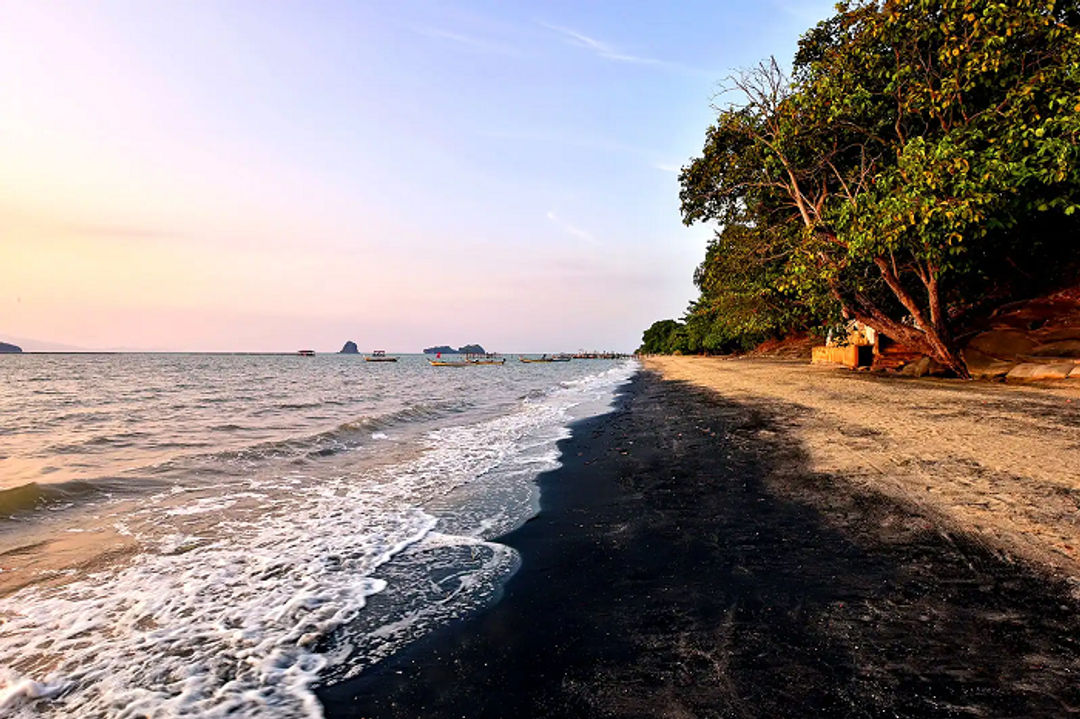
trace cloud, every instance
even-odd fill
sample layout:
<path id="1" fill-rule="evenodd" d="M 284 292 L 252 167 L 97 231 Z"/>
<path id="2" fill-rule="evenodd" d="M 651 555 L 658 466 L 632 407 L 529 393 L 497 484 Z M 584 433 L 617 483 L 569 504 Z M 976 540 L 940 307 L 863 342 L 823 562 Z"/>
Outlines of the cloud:
<path id="1" fill-rule="evenodd" d="M 661 171 L 670 173 L 677 174 L 681 172 L 681 167 L 677 165 L 665 163 L 654 163 L 653 166 L 656 169 Z"/>
<path id="2" fill-rule="evenodd" d="M 546 214 L 547 219 L 553 223 L 563 231 L 572 236 L 586 241 L 592 243 L 596 241 L 594 236 L 589 232 L 565 221 L 559 218 L 554 211 L 550 210 Z"/>
<path id="3" fill-rule="evenodd" d="M 513 56 L 520 56 L 519 52 L 512 47 L 452 31 L 439 28 L 425 27 L 412 28 L 415 33 L 434 39 L 446 40 L 470 49 L 485 53 Z"/>
<path id="4" fill-rule="evenodd" d="M 657 59 L 632 55 L 620 51 L 612 45 L 579 32 L 572 29 L 541 22 L 542 26 L 561 35 L 568 44 L 591 51 L 598 56 L 602 58 L 619 62 L 650 65 L 658 65 L 667 64 Z"/>

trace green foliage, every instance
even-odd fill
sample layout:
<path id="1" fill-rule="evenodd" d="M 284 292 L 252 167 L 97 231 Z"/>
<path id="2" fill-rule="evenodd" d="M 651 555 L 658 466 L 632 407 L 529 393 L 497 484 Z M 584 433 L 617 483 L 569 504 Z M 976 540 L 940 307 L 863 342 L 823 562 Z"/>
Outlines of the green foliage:
<path id="1" fill-rule="evenodd" d="M 685 223 L 716 222 L 722 226 L 695 277 L 702 294 L 689 311 L 686 328 L 693 343 L 708 349 L 852 316 L 964 373 L 953 341 L 956 326 L 983 301 L 1036 291 L 1076 277 L 1080 195 L 1080 5 L 1077 0 L 883 0 L 839 4 L 837 15 L 811 29 L 802 39 L 790 81 L 770 62 L 730 80 L 741 102 L 720 109 L 700 155 L 682 170 L 680 199 Z"/>
<path id="2" fill-rule="evenodd" d="M 683 324 L 674 320 L 669 319 L 655 322 L 643 333 L 642 345 L 637 352 L 643 354 L 671 354 L 682 351 L 685 341 L 685 328 Z"/>

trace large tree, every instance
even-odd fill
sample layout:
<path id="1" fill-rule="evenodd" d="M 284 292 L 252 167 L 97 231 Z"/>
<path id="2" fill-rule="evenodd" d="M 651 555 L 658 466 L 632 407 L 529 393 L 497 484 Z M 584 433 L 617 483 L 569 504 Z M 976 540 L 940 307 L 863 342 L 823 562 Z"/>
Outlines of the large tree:
<path id="1" fill-rule="evenodd" d="M 681 198 L 684 222 L 712 221 L 747 228 L 743 235 L 756 243 L 768 236 L 777 257 L 776 289 L 812 306 L 828 295 L 845 316 L 854 318 L 967 376 L 955 343 L 955 321 L 976 304 L 977 295 L 996 292 L 1055 256 L 1060 267 L 1074 263 L 1077 255 L 1075 212 L 1080 196 L 1080 42 L 1077 1 L 1027 0 L 890 0 L 838 5 L 838 14 L 804 36 L 789 80 L 773 60 L 730 81 L 736 102 L 718 109 L 717 121 L 707 132 L 704 153 L 683 169 Z M 1032 238 L 1032 230 L 1055 234 Z"/>

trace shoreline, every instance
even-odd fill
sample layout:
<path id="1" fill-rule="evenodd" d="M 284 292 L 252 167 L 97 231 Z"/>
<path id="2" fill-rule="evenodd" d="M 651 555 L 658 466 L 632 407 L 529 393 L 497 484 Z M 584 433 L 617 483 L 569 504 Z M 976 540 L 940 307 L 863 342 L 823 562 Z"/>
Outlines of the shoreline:
<path id="1" fill-rule="evenodd" d="M 624 389 L 611 413 L 574 424 L 571 437 L 560 442 L 562 467 L 541 476 L 541 514 L 500 540 L 520 552 L 523 566 L 506 582 L 499 602 L 421 639 L 353 680 L 317 689 L 327 717 L 684 716 L 1061 716 L 1079 707 L 1080 613 L 1066 586 L 961 535 L 953 535 L 919 507 L 810 468 L 811 452 L 773 409 L 643 371 Z"/>

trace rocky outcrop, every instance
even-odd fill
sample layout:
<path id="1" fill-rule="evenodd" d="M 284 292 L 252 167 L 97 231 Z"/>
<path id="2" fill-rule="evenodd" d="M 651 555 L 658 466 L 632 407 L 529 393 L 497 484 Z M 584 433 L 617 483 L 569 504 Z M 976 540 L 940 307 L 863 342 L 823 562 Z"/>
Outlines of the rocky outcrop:
<path id="1" fill-rule="evenodd" d="M 16 345 L 3 342 L 0 342 L 0 353 L 20 353 L 23 351 L 20 347 Z"/>
<path id="2" fill-rule="evenodd" d="M 356 343 L 350 340 L 345 343 L 343 347 L 339 352 L 341 354 L 358 354 L 358 347 Z"/>
<path id="3" fill-rule="evenodd" d="M 425 348 L 423 351 L 424 354 L 434 354 L 438 353 L 447 354 L 486 354 L 485 348 L 478 344 L 469 344 L 455 349 L 447 345 Z"/>
<path id="4" fill-rule="evenodd" d="M 1009 380 L 1028 381 L 1059 379 L 1080 377 L 1080 295 L 1080 286 L 1044 297 L 1003 306 L 988 318 L 981 331 L 969 337 L 962 350 L 962 355 L 970 373 L 976 378 L 1005 378 Z"/>

